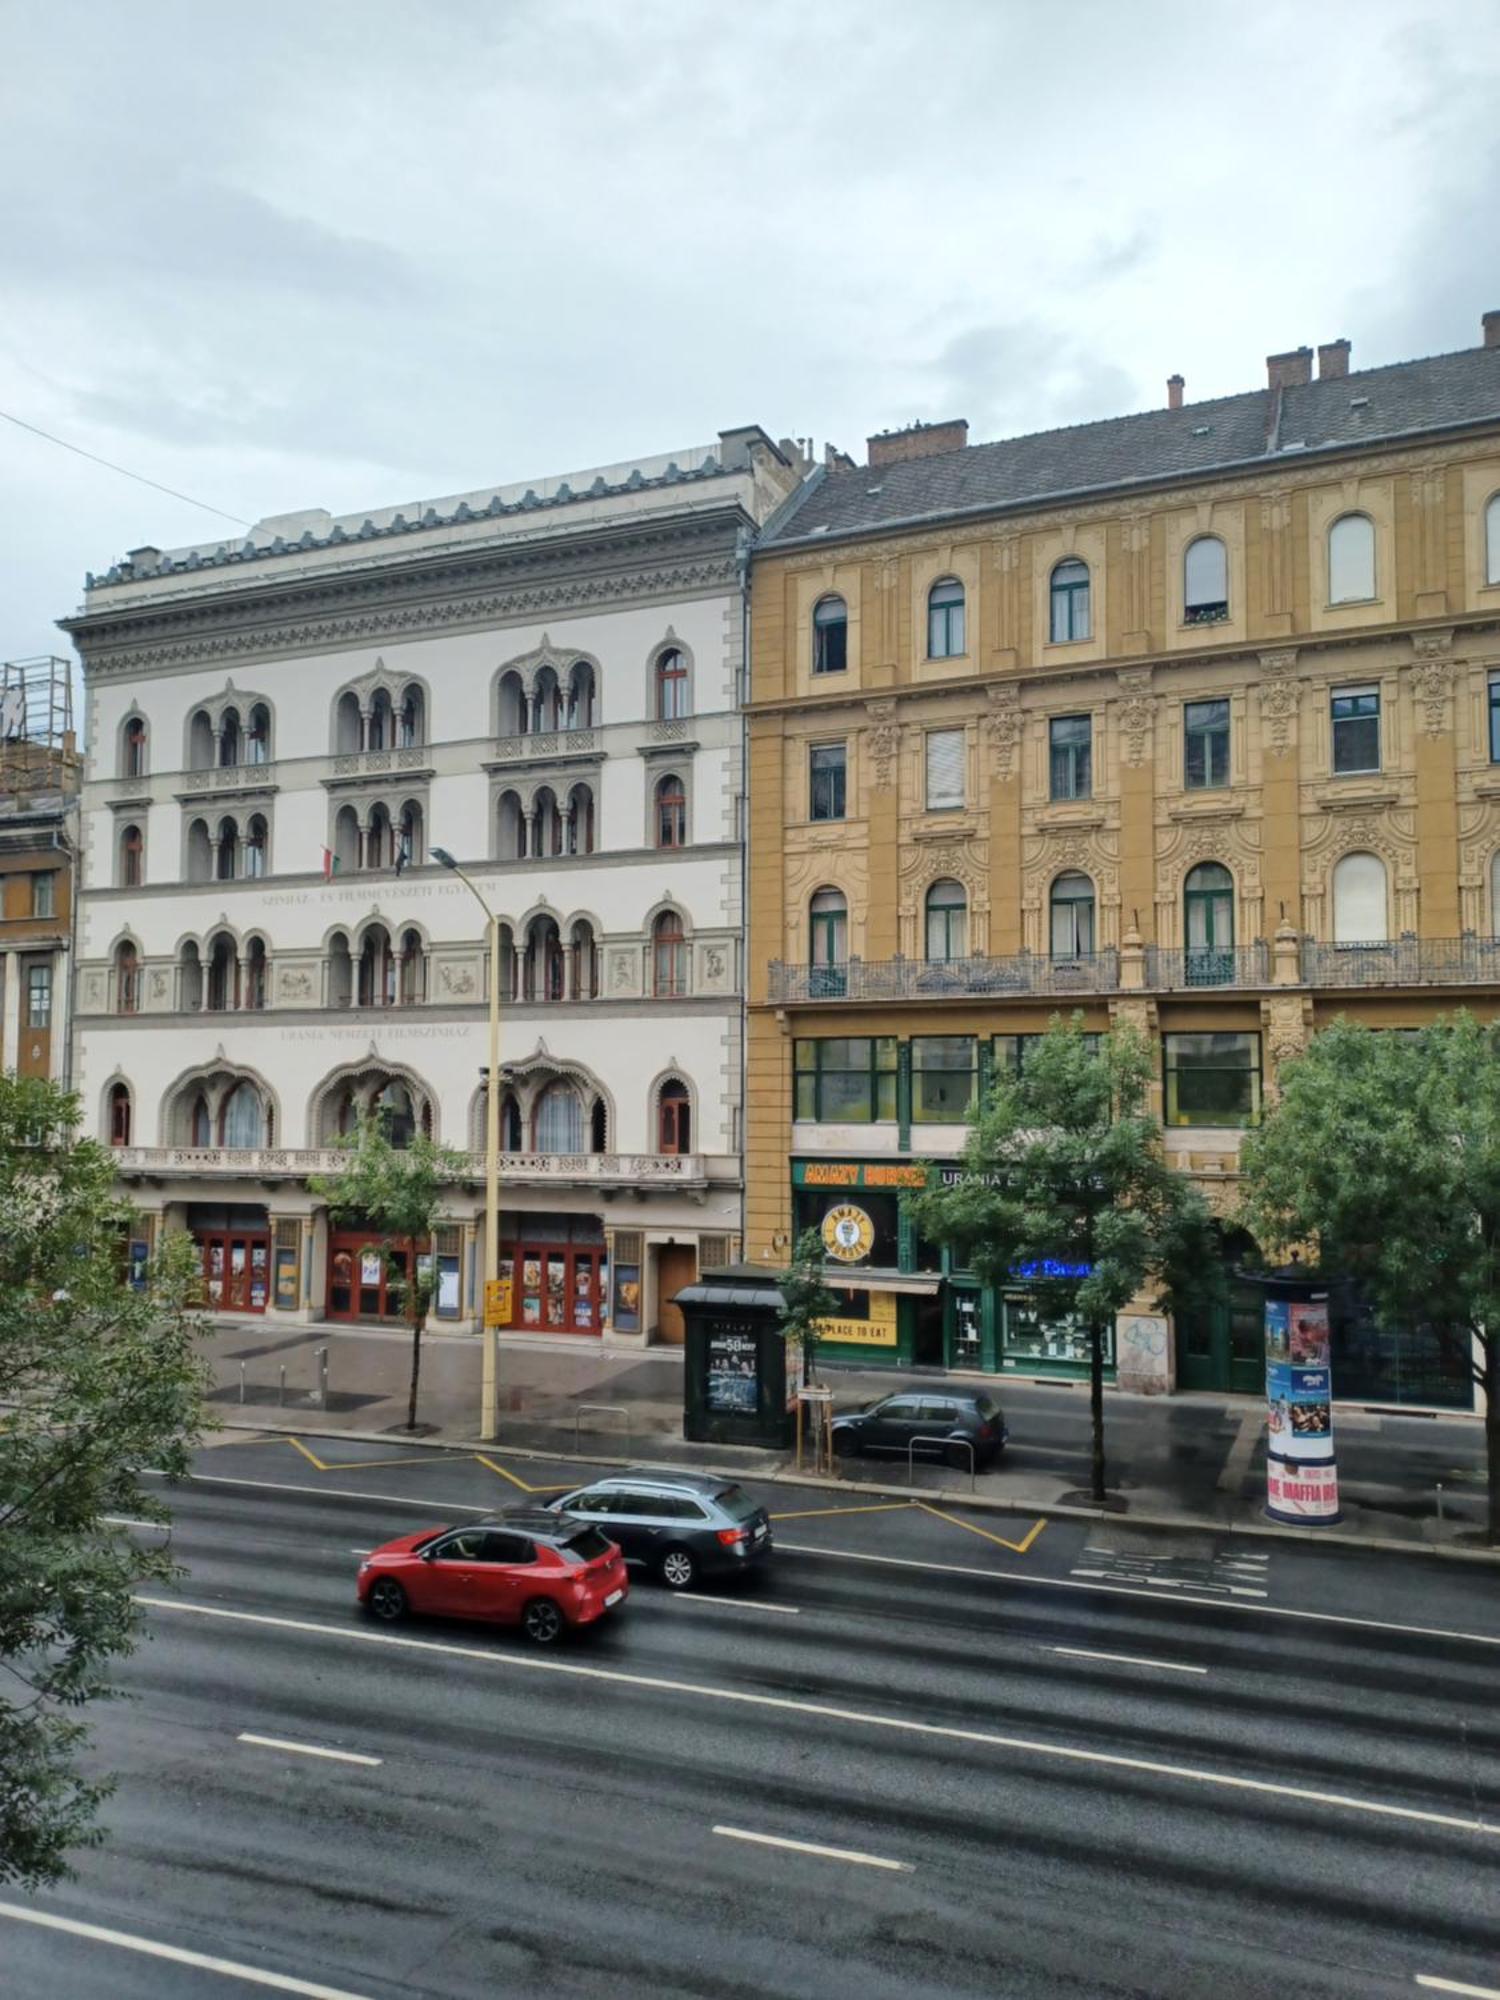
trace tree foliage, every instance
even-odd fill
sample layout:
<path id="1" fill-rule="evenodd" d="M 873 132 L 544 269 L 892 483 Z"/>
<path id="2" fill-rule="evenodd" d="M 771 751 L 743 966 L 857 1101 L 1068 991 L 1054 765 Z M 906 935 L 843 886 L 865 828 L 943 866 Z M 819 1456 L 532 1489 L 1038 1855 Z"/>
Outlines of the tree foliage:
<path id="1" fill-rule="evenodd" d="M 1410 1033 L 1380 1033 L 1340 1020 L 1318 1034 L 1305 1053 L 1282 1068 L 1280 1099 L 1241 1153 L 1247 1223 L 1275 1255 L 1311 1246 L 1325 1272 L 1353 1278 L 1376 1315 L 1396 1328 L 1429 1328 L 1486 1392 L 1490 1540 L 1500 1541 L 1500 1031 L 1462 1012 Z"/>
<path id="2" fill-rule="evenodd" d="M 1093 1434 L 1091 1493 L 1101 1503 L 1106 1497 L 1102 1386 L 1105 1333 L 1118 1313 L 1148 1286 L 1178 1312 L 1206 1302 L 1219 1279 L 1220 1267 L 1211 1216 L 1200 1194 L 1166 1164 L 1159 1124 L 1150 1109 L 1151 1054 L 1143 1036 L 1126 1026 L 1094 1042 L 1076 1014 L 1067 1024 L 1056 1016 L 1017 1074 L 1001 1072 L 973 1117 L 958 1183 L 942 1188 L 931 1168 L 927 1191 L 909 1199 L 918 1227 L 992 1288 L 1022 1283 L 1043 1320 L 1077 1319 L 1089 1329 Z"/>
<path id="3" fill-rule="evenodd" d="M 114 1197 L 114 1163 L 105 1149 L 78 1136 L 78 1102 L 48 1081 L 0 1075 L 0 1505 L 0 1879 L 35 1887 L 67 1874 L 69 1850 L 102 1838 L 95 1814 L 111 1783 L 87 1768 L 86 1704 L 112 1693 L 109 1663 L 132 1650 L 139 1620 L 132 1594 L 143 1581 L 166 1582 L 176 1574 L 167 1542 L 107 1524 L 107 1515 L 167 1524 L 171 1519 L 158 1485 L 141 1481 L 140 1467 L 184 1474 L 201 1425 L 206 1373 L 199 1354 L 200 1322 L 190 1308 L 200 1277 L 192 1244 L 184 1237 L 169 1238 L 135 1290 L 123 1271 L 130 1209 Z"/>
<path id="4" fill-rule="evenodd" d="M 808 1229 L 796 1239 L 791 1262 L 779 1277 L 779 1287 L 784 1305 L 780 1316 L 784 1338 L 801 1343 L 807 1384 L 816 1383 L 816 1359 L 820 1338 L 820 1321 L 838 1312 L 840 1300 L 823 1279 L 824 1251 L 818 1230 Z"/>
<path id="5" fill-rule="evenodd" d="M 326 1203 L 334 1221 L 362 1223 L 379 1238 L 389 1286 L 397 1290 L 412 1337 L 407 1429 L 416 1430 L 421 1360 L 421 1341 L 435 1285 L 436 1263 L 432 1239 L 450 1186 L 465 1170 L 460 1156 L 417 1133 L 404 1147 L 395 1146 L 379 1113 L 374 1113 L 341 1142 L 348 1151 L 347 1163 L 335 1174 L 310 1179 L 312 1192 Z"/>

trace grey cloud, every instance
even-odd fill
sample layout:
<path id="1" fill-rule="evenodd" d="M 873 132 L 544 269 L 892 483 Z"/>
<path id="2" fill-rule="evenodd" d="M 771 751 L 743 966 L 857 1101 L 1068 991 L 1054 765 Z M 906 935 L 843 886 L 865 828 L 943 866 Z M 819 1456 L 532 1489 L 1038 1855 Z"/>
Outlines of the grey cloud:
<path id="1" fill-rule="evenodd" d="M 928 366 L 939 386 L 928 415 L 967 415 L 971 437 L 982 439 L 1053 428 L 1118 413 L 1134 405 L 1135 381 L 1125 368 L 1047 323 L 1034 318 L 971 329 L 952 338 Z"/>

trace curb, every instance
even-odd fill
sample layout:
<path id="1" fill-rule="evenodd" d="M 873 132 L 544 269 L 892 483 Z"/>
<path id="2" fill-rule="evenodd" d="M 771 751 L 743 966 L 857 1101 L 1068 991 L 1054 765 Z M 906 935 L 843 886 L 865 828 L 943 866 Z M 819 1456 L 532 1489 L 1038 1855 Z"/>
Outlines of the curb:
<path id="1" fill-rule="evenodd" d="M 1061 1503 L 1055 1504 L 938 1489 L 936 1496 L 948 1503 L 986 1512 L 1045 1515 L 1048 1519 L 1080 1520 L 1182 1533 L 1215 1533 L 1314 1547 L 1336 1547 L 1500 1566 L 1500 1549 L 1459 1547 L 1313 1529 L 1299 1530 L 1268 1522 L 1219 1520 L 1204 1516 L 1145 1514 Z M 294 1429 L 301 1436 L 442 1450 L 471 1457 L 481 1451 L 525 1460 L 617 1468 L 660 1465 L 675 1471 L 724 1472 L 723 1466 L 652 1460 L 648 1455 L 621 1457 L 450 1439 L 400 1440 L 389 1433 L 298 1425 Z M 763 1471 L 735 1467 L 731 1470 L 765 1483 L 915 1502 L 923 1498 L 925 1489 L 794 1472 L 783 1467 Z M 221 1429 L 259 1432 L 272 1438 L 291 1434 L 294 1427 L 224 1421 Z"/>

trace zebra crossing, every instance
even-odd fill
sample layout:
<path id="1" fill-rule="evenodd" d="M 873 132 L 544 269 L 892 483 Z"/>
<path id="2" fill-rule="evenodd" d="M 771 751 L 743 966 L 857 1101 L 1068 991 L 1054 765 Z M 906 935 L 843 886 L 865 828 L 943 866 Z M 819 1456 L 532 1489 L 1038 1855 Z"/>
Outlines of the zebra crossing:
<path id="1" fill-rule="evenodd" d="M 1266 1599 L 1269 1595 L 1269 1555 L 1241 1549 L 1207 1556 L 1151 1554 L 1143 1551 L 1087 1544 L 1070 1572 L 1075 1578 L 1227 1598 Z"/>

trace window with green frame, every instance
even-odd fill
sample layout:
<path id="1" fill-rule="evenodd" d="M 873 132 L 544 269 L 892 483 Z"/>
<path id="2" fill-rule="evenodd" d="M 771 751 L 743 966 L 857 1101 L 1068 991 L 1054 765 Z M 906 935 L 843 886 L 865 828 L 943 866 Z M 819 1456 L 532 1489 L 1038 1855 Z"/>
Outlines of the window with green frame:
<path id="1" fill-rule="evenodd" d="M 1165 1121 L 1168 1126 L 1247 1126 L 1259 1123 L 1261 1110 L 1261 1036 L 1254 1032 L 1196 1032 L 1162 1036 L 1165 1085 Z"/>
<path id="2" fill-rule="evenodd" d="M 1019 1076 L 1032 1051 L 1044 1039 L 1040 1033 L 997 1035 L 992 1038 L 992 1061 L 994 1073 Z M 1088 1033 L 1083 1038 L 1090 1051 L 1097 1051 L 1102 1039 L 1099 1033 Z"/>
<path id="3" fill-rule="evenodd" d="M 795 1117 L 802 1121 L 860 1123 L 896 1121 L 897 1043 L 895 1037 L 798 1039 L 794 1046 Z"/>
<path id="4" fill-rule="evenodd" d="M 912 1123 L 960 1123 L 967 1117 L 977 1090 L 977 1040 L 969 1036 L 928 1036 L 912 1038 Z"/>

